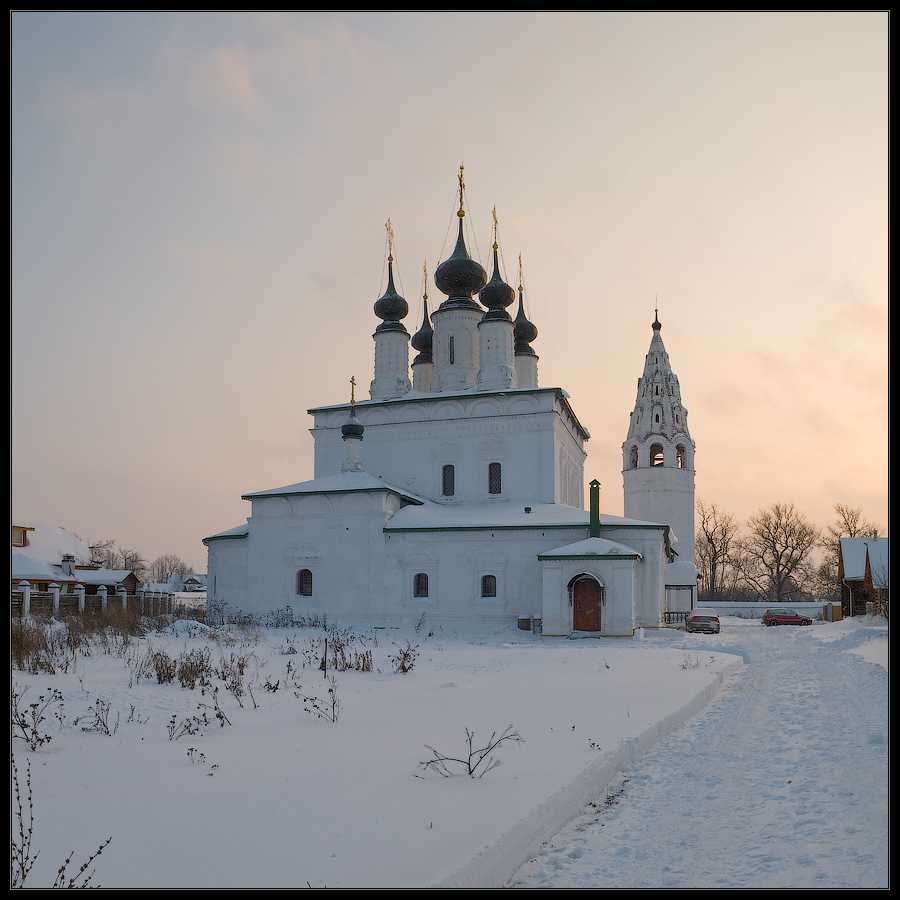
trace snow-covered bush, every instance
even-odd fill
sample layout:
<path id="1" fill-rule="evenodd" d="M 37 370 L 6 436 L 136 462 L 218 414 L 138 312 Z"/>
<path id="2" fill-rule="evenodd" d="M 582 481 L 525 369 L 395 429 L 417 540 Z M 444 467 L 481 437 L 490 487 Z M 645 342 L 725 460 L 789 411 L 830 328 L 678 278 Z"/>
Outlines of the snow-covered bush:
<path id="1" fill-rule="evenodd" d="M 399 648 L 396 654 L 389 655 L 388 658 L 392 665 L 395 673 L 408 673 L 413 669 L 419 653 L 419 644 L 414 645 L 408 640 L 405 646 Z"/>
<path id="2" fill-rule="evenodd" d="M 153 653 L 152 660 L 153 667 L 159 684 L 169 683 L 173 681 L 176 675 L 177 669 L 177 661 L 163 651 L 159 650 Z"/>

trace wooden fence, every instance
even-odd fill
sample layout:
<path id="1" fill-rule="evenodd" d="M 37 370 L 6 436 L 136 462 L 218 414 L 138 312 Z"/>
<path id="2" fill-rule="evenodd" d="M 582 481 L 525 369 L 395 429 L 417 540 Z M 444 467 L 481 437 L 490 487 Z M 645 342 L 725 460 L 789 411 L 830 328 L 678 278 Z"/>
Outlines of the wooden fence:
<path id="1" fill-rule="evenodd" d="M 53 584 L 48 592 L 33 591 L 26 581 L 14 587 L 11 593 L 10 615 L 15 618 L 27 615 L 43 618 L 85 615 L 96 615 L 106 612 L 124 609 L 142 616 L 158 616 L 172 613 L 174 605 L 174 594 L 158 592 L 138 592 L 130 595 L 121 590 L 110 594 L 102 585 L 96 594 L 87 595 L 82 587 L 64 592 Z"/>

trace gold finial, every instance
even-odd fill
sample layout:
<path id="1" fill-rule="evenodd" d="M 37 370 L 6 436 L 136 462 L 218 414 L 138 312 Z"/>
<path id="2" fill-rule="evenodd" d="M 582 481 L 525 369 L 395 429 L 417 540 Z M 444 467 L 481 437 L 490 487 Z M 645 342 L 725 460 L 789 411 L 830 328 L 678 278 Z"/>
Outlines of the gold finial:
<path id="1" fill-rule="evenodd" d="M 388 261 L 393 263 L 393 249 L 395 234 L 389 217 L 385 224 L 388 244 Z"/>
<path id="2" fill-rule="evenodd" d="M 493 249 L 496 251 L 498 248 L 498 219 L 496 210 L 496 206 L 493 206 L 491 212 L 493 224 Z"/>
<path id="3" fill-rule="evenodd" d="M 523 289 L 523 277 L 522 272 L 523 268 L 522 263 L 522 257 L 521 252 L 518 256 L 518 291 L 521 293 Z"/>
<path id="4" fill-rule="evenodd" d="M 427 259 L 423 261 L 423 299 L 427 301 L 428 297 L 427 290 L 428 277 L 427 270 Z"/>
<path id="5" fill-rule="evenodd" d="M 355 404 L 355 389 L 356 383 L 355 376 L 351 376 L 350 380 L 351 390 L 351 405 Z"/>
<path id="6" fill-rule="evenodd" d="M 459 193 L 459 208 L 457 214 L 459 218 L 463 218 L 465 216 L 464 205 L 464 192 L 465 188 L 464 177 L 464 165 L 461 163 L 459 167 L 458 179 L 459 185 L 458 189 Z"/>

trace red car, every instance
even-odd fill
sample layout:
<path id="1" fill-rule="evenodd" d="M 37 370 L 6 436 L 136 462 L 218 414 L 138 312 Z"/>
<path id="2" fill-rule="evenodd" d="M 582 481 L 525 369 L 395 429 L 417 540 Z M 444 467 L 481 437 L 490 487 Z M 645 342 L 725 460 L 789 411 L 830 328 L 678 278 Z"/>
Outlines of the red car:
<path id="1" fill-rule="evenodd" d="M 762 618 L 762 623 L 767 626 L 780 625 L 812 625 L 812 619 L 799 614 L 796 610 L 788 609 L 766 609 Z"/>

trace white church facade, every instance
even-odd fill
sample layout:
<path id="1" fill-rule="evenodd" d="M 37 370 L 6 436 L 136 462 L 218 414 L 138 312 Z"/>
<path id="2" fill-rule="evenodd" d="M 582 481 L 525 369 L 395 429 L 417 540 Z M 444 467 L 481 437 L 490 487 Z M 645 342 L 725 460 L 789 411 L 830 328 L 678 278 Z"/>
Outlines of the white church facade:
<path id="1" fill-rule="evenodd" d="M 464 186 L 460 170 L 458 239 L 452 255 L 435 270 L 434 282 L 446 298 L 429 316 L 426 294 L 421 328 L 411 337 L 403 324 L 409 307 L 393 286 L 393 256 L 389 247 L 387 291 L 376 301 L 375 362 L 369 400 L 313 408 L 314 478 L 304 482 L 245 494 L 251 513 L 245 524 L 203 539 L 208 551 L 208 602 L 246 613 L 261 614 L 290 605 L 297 615 L 325 614 L 344 620 L 409 620 L 426 612 L 437 621 L 514 623 L 518 617 L 541 619 L 543 634 L 594 633 L 631 636 L 638 627 L 660 626 L 667 610 L 693 607 L 697 573 L 693 567 L 694 445 L 657 319 L 623 450 L 625 517 L 601 514 L 599 483 L 591 481 L 589 511 L 584 508 L 584 463 L 589 435 L 561 387 L 539 387 L 534 325 L 527 319 L 520 276 L 517 316 L 509 316 L 517 292 L 501 279 L 495 227 L 492 278 L 468 253 L 464 237 Z M 410 366 L 409 347 L 418 352 Z"/>

